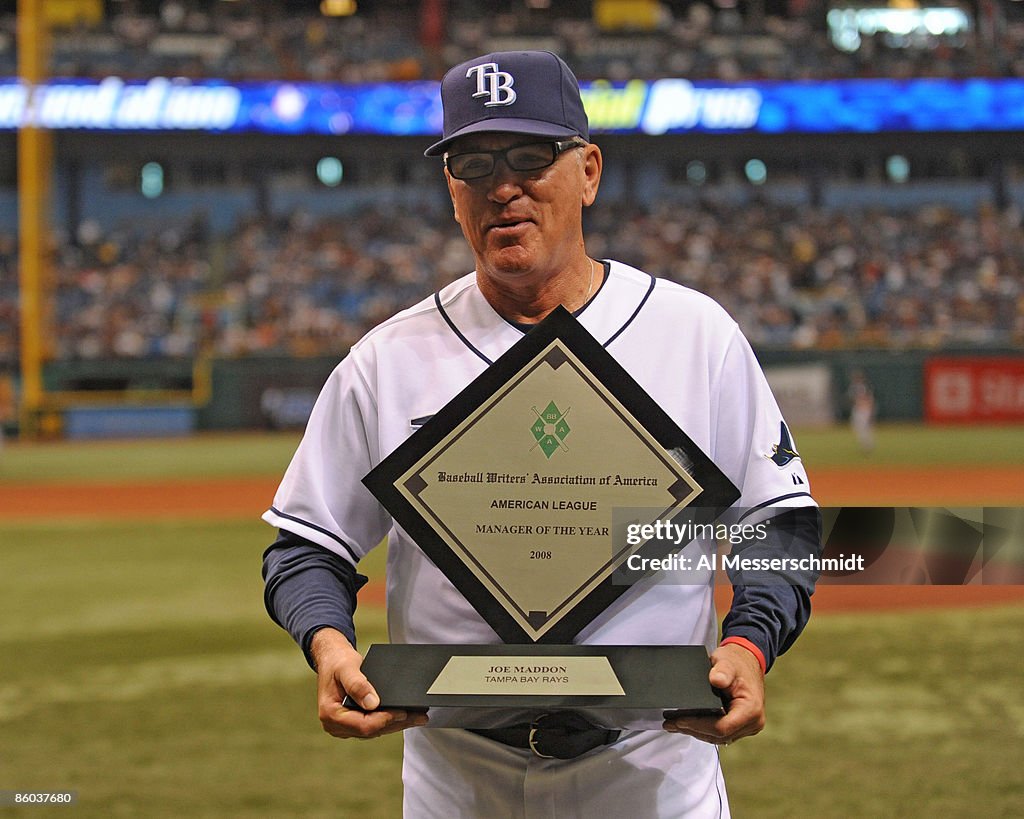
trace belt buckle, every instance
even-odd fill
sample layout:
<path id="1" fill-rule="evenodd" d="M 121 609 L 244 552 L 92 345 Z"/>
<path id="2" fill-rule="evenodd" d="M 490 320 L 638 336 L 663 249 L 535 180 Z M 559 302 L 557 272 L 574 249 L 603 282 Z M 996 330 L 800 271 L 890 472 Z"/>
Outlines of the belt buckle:
<path id="1" fill-rule="evenodd" d="M 542 753 L 537 747 L 536 743 L 537 737 L 537 732 L 540 728 L 539 723 L 551 714 L 543 714 L 532 722 L 529 729 L 528 740 L 529 748 L 533 754 L 540 758 L 549 759 L 557 758 L 554 756 Z"/>

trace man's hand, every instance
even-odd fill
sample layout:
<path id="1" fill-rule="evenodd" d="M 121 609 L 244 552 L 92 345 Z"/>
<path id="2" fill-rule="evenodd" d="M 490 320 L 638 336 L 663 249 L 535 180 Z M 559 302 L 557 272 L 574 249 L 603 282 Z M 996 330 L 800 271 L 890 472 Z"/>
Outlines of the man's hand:
<path id="1" fill-rule="evenodd" d="M 765 724 L 765 709 L 764 676 L 756 657 L 744 647 L 732 643 L 717 648 L 711 655 L 712 665 L 709 677 L 711 685 L 725 692 L 730 701 L 727 707 L 727 713 L 719 717 L 683 717 L 666 721 L 663 726 L 666 731 L 686 734 L 706 742 L 720 745 L 727 744 L 746 736 L 751 736 L 761 731 Z"/>
<path id="2" fill-rule="evenodd" d="M 341 632 L 329 627 L 316 631 L 311 644 L 311 653 L 316 664 L 318 676 L 318 710 L 320 722 L 327 733 L 339 738 L 371 738 L 427 724 L 427 715 L 397 710 L 375 710 L 380 702 L 378 695 L 361 671 L 362 657 Z M 347 708 L 342 703 L 347 693 L 371 714 Z"/>

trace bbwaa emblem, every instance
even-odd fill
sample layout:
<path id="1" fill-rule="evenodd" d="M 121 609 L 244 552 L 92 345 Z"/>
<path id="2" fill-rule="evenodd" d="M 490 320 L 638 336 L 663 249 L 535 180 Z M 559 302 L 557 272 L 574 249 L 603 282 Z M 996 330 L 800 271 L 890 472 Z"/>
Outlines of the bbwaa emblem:
<path id="1" fill-rule="evenodd" d="M 566 420 L 569 410 L 562 412 L 552 400 L 541 413 L 534 406 L 532 409 L 537 418 L 530 428 L 537 443 L 548 459 L 560 448 L 567 451 L 564 440 L 571 430 Z"/>

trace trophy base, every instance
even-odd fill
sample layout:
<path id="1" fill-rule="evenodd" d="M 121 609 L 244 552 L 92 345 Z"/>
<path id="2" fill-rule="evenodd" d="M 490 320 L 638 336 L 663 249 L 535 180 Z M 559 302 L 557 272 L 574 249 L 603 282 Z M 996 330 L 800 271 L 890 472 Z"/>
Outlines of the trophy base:
<path id="1" fill-rule="evenodd" d="M 560 711 L 578 712 L 595 725 L 634 730 L 659 729 L 666 717 L 686 715 L 718 715 L 724 712 L 722 696 L 708 682 L 710 662 L 705 646 L 629 646 L 522 644 L 473 645 L 375 644 L 367 650 L 362 669 L 382 700 L 380 707 L 430 713 L 432 727 L 494 728 L 531 723 L 540 716 Z M 356 707 L 346 698 L 345 706 Z"/>

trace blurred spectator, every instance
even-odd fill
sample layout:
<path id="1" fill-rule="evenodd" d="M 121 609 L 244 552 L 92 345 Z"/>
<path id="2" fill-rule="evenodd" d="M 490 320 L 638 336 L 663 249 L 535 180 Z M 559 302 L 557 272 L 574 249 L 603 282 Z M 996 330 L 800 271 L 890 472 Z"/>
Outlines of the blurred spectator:
<path id="1" fill-rule="evenodd" d="M 857 51 L 840 51 L 826 29 L 823 3 L 792 3 L 788 17 L 764 15 L 763 6 L 753 3 L 742 16 L 734 7 L 714 7 L 700 3 L 663 5 L 662 20 L 653 30 L 601 31 L 591 17 L 572 16 L 555 4 L 539 9 L 519 0 L 494 8 L 453 0 L 439 29 L 447 37 L 438 49 L 421 27 L 419 1 L 366 4 L 349 17 L 324 17 L 314 1 L 307 8 L 282 0 L 243 4 L 193 0 L 166 0 L 159 4 L 125 2 L 112 5 L 110 16 L 95 26 L 56 32 L 50 68 L 53 76 L 172 76 L 360 82 L 438 77 L 444 68 L 481 52 L 523 47 L 557 50 L 582 79 L 650 79 L 665 76 L 726 80 L 761 79 L 817 79 L 839 77 L 917 77 L 1024 76 L 1024 19 L 990 19 L 971 13 L 972 29 L 955 35 L 863 35 Z M 14 15 L 0 19 L 0 75 L 14 75 Z M 981 6 L 994 13 L 1001 5 Z"/>
<path id="2" fill-rule="evenodd" d="M 762 204 L 738 206 L 706 202 L 698 208 L 665 203 L 649 209 L 621 204 L 587 211 L 589 254 L 614 258 L 710 294 L 730 311 L 756 346 L 793 348 L 986 346 L 1024 342 L 1024 234 L 1019 210 L 982 209 L 970 215 L 937 206 L 901 213 L 873 210 L 846 212 Z M 342 355 L 368 328 L 473 268 L 448 211 L 412 210 L 389 205 L 319 220 L 300 212 L 286 219 L 251 218 L 226 237 L 208 237 L 199 223 L 144 236 L 125 231 L 104 232 L 93 222 L 57 242 L 54 265 L 53 351 L 56 359 L 190 357 L 201 351 L 230 356 L 276 353 Z M 0 368 L 17 363 L 16 245 L 11 237 L 0 236 Z"/>
<path id="3" fill-rule="evenodd" d="M 53 260 L 54 298 L 52 348 L 57 359 L 184 357 L 194 355 L 198 346 L 192 316 L 198 295 L 209 284 L 209 264 L 205 260 L 207 249 L 197 237 L 168 229 L 154 236 L 142 237 L 119 231 L 105 237 L 97 224 L 88 222 L 80 226 L 75 242 L 59 243 Z"/>

